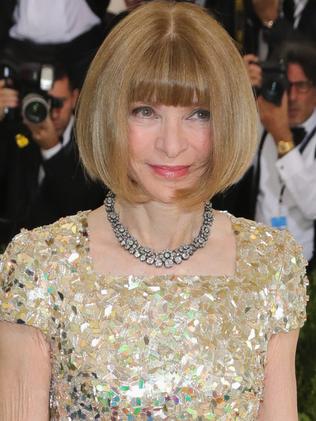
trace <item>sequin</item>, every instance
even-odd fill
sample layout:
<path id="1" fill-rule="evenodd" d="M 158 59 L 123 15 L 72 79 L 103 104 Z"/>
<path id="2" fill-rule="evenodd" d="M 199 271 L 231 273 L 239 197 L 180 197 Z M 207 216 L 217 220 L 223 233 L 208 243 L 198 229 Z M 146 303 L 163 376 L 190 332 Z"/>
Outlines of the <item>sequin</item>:
<path id="1" fill-rule="evenodd" d="M 131 275 L 126 277 L 100 276 L 94 272 L 89 254 L 86 211 L 75 216 L 65 218 L 50 226 L 23 233 L 17 236 L 4 255 L 0 268 L 0 319 L 25 323 L 39 327 L 50 341 L 52 352 L 51 420 L 58 421 L 80 420 L 175 420 L 248 421 L 256 419 L 263 392 L 264 369 L 268 342 L 272 334 L 298 328 L 304 323 L 306 300 L 305 262 L 301 255 L 301 250 L 286 231 L 280 232 L 246 220 L 231 217 L 237 243 L 236 272 L 234 276 L 163 276 L 139 277 Z"/>

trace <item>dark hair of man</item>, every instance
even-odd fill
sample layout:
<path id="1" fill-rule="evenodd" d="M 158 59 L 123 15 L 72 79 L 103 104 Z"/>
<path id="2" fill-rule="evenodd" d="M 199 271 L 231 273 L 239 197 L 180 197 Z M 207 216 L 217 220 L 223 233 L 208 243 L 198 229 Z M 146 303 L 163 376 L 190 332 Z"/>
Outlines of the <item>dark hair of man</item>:
<path id="1" fill-rule="evenodd" d="M 281 56 L 285 62 L 286 65 L 293 63 L 297 64 L 301 66 L 307 78 L 316 86 L 316 49 L 311 45 L 307 44 L 303 45 L 298 43 L 289 43 L 284 45 L 284 48 L 282 49 Z"/>
<path id="2" fill-rule="evenodd" d="M 66 66 L 65 66 L 61 63 L 55 63 L 53 64 L 54 70 L 54 81 L 61 80 L 65 78 L 67 78 L 69 81 L 69 86 L 71 90 L 74 90 L 75 88 L 74 83 L 72 79 L 70 71 L 68 70 Z"/>

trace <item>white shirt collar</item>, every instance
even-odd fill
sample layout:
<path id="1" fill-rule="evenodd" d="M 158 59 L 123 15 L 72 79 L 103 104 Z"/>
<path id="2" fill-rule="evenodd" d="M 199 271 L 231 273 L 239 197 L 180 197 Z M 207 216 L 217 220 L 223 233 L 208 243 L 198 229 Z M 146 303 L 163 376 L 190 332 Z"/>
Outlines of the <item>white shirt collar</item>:
<path id="1" fill-rule="evenodd" d="M 74 122 L 74 116 L 72 115 L 66 128 L 63 134 L 62 133 L 63 141 L 62 143 L 63 147 L 66 146 L 69 142 L 71 138 L 71 133 L 73 128 Z"/>
<path id="2" fill-rule="evenodd" d="M 314 110 L 310 117 L 301 124 L 300 123 L 299 127 L 303 127 L 306 131 L 308 133 L 312 131 L 316 125 L 316 108 L 314 108 Z"/>
<path id="3" fill-rule="evenodd" d="M 74 123 L 74 116 L 72 115 L 66 128 L 63 134 L 62 133 L 63 141 L 61 144 L 60 142 L 56 144 L 56 145 L 49 149 L 41 149 L 41 153 L 44 160 L 47 160 L 51 158 L 55 155 L 70 142 Z M 44 174 L 43 170 L 41 175 L 40 173 L 40 176 L 39 181 L 42 181 L 44 177 Z"/>

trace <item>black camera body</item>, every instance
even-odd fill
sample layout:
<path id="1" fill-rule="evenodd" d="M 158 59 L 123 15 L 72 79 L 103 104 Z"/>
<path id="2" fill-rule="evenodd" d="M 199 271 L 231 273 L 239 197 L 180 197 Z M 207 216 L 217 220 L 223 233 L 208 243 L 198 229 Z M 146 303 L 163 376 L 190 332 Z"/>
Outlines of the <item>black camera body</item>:
<path id="1" fill-rule="evenodd" d="M 285 65 L 282 60 L 280 61 L 267 61 L 259 63 L 262 70 L 262 83 L 261 87 L 256 94 L 263 96 L 262 97 L 266 100 L 278 106 L 281 105 L 282 98 L 284 93 L 288 88 L 289 84 L 287 77 L 287 70 Z"/>
<path id="2" fill-rule="evenodd" d="M 10 108 L 5 109 L 5 113 L 8 119 L 14 120 L 20 117 L 24 120 L 36 124 L 40 123 L 46 119 L 52 106 L 52 100 L 48 93 L 48 91 L 52 88 L 54 81 L 54 68 L 50 65 L 35 63 L 23 63 L 17 68 L 11 65 L 2 62 L 0 79 L 4 79 L 7 87 L 17 90 L 19 93 L 20 105 L 18 109 Z"/>

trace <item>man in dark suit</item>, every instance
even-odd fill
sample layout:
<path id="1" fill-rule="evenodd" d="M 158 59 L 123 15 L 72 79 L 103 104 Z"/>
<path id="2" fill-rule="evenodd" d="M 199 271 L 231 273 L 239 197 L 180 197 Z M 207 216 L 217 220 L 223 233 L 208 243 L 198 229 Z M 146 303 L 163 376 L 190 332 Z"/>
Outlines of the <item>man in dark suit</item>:
<path id="1" fill-rule="evenodd" d="M 80 164 L 73 133 L 74 116 L 73 111 L 78 95 L 78 89 L 73 88 L 70 79 L 63 69 L 59 68 L 52 88 L 49 92 L 50 97 L 59 105 L 52 107 L 49 114 L 45 120 L 38 124 L 24 122 L 29 134 L 29 138 L 17 135 L 17 126 L 11 124 L 5 119 L 4 108 L 19 106 L 18 94 L 15 90 L 4 87 L 4 82 L 0 80 L 0 117 L 2 121 L 0 125 L 0 197 L 0 243 L 7 243 L 9 239 L 23 227 L 30 228 L 50 223 L 63 216 L 75 213 L 80 210 L 97 207 L 102 203 L 106 191 L 99 185 L 88 180 Z"/>
<path id="2" fill-rule="evenodd" d="M 241 0 L 237 1 L 233 0 L 207 0 L 198 2 L 202 4 L 215 15 L 232 37 L 236 39 L 239 43 L 243 54 L 253 54 L 259 56 L 261 60 L 267 59 L 281 43 L 297 40 L 316 44 L 316 4 L 315 0 L 300 1 L 290 0 Z"/>

